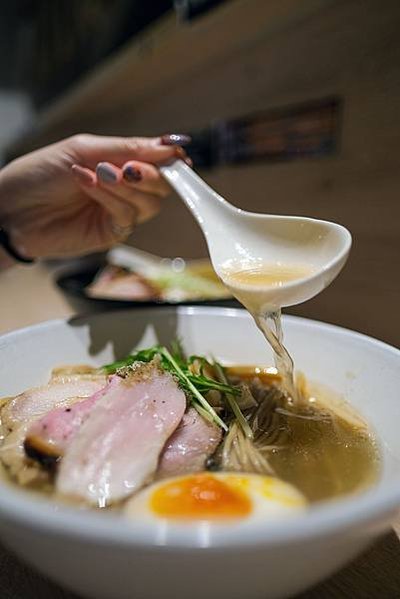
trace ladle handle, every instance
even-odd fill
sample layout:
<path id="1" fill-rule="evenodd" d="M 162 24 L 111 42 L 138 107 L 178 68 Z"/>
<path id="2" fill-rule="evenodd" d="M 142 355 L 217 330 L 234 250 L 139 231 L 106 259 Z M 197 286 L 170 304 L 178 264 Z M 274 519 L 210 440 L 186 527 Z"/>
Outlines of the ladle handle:
<path id="1" fill-rule="evenodd" d="M 163 176 L 183 200 L 196 219 L 206 236 L 209 230 L 213 220 L 221 215 L 221 211 L 235 209 L 216 192 L 184 162 L 179 159 L 168 165 L 161 166 L 160 170 Z"/>

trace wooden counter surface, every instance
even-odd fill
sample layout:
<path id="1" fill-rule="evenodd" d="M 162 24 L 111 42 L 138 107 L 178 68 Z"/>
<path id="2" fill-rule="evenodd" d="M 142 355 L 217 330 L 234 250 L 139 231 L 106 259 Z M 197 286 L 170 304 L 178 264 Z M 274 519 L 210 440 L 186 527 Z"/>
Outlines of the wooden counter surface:
<path id="1" fill-rule="evenodd" d="M 400 544 L 399 540 L 400 518 L 394 529 L 379 540 L 365 553 L 348 566 L 325 582 L 301 595 L 296 599 L 336 599 L 340 598 L 367 599 L 371 598 L 392 599 L 400 597 Z M 16 267 L 0 274 L 0 333 L 52 318 L 67 317 L 72 314 L 72 309 L 52 283 L 52 273 L 43 265 L 36 265 L 32 267 Z M 61 589 L 43 578 L 24 565 L 4 548 L 0 546 L 0 586 L 2 599 L 79 599 L 77 596 Z"/>

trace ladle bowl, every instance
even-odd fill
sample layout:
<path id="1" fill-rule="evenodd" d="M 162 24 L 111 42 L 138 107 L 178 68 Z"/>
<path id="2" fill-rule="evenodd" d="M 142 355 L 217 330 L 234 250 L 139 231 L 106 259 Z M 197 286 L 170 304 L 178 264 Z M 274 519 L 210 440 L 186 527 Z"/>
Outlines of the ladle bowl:
<path id="1" fill-rule="evenodd" d="M 261 288 L 255 285 L 247 288 L 245 293 L 257 295 L 262 293 L 268 308 L 272 310 L 300 303 L 312 298 L 329 285 L 342 269 L 347 259 L 351 246 L 351 234 L 346 228 L 336 223 L 304 217 L 252 213 L 235 207 L 218 194 L 187 165 L 181 160 L 177 160 L 170 164 L 161 167 L 162 174 L 172 187 L 177 192 L 196 219 L 205 236 L 214 269 L 221 279 L 226 280 L 226 269 L 233 264 L 266 264 L 278 267 L 309 267 L 309 275 L 268 288 Z M 230 285 L 234 294 L 236 290 Z"/>

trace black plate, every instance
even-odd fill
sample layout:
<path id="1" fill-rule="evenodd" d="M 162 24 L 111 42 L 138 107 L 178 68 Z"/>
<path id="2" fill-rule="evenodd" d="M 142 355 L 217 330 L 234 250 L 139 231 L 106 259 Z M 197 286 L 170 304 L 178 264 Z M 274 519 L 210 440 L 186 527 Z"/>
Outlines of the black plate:
<path id="1" fill-rule="evenodd" d="M 131 308 L 172 306 L 181 305 L 203 305 L 229 307 L 239 307 L 239 304 L 233 299 L 209 300 L 189 300 L 178 302 L 173 302 L 149 300 L 144 301 L 140 300 L 118 300 L 95 298 L 91 297 L 86 294 L 86 288 L 93 280 L 99 269 L 92 267 L 62 275 L 56 279 L 56 284 L 60 288 L 77 311 L 87 310 L 99 311 Z"/>

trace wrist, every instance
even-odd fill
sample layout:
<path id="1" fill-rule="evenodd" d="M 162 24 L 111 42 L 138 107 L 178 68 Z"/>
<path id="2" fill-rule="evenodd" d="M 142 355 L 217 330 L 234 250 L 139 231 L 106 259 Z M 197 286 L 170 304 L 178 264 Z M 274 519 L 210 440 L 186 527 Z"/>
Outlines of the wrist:
<path id="1" fill-rule="evenodd" d="M 17 246 L 12 242 L 8 233 L 1 225 L 0 228 L 0 245 L 4 253 L 8 254 L 9 258 L 17 262 L 28 264 L 33 263 L 34 259 L 28 257 L 21 253 Z"/>
<path id="2" fill-rule="evenodd" d="M 17 264 L 17 261 L 15 260 L 0 246 L 0 270 L 5 270 Z"/>
<path id="3" fill-rule="evenodd" d="M 13 202 L 12 185 L 10 191 L 9 178 L 7 177 L 8 165 L 0 171 L 0 268 L 8 268 L 19 262 L 24 263 L 32 263 L 34 260 L 27 256 L 20 249 L 15 239 L 16 232 L 13 226 L 13 217 L 12 210 Z"/>
<path id="4" fill-rule="evenodd" d="M 9 268 L 16 264 L 16 262 L 0 244 L 0 270 L 4 270 Z M 0 169 L 0 222 L 4 221 L 3 220 L 3 211 L 5 199 L 3 179 L 4 179 L 4 169 Z"/>

